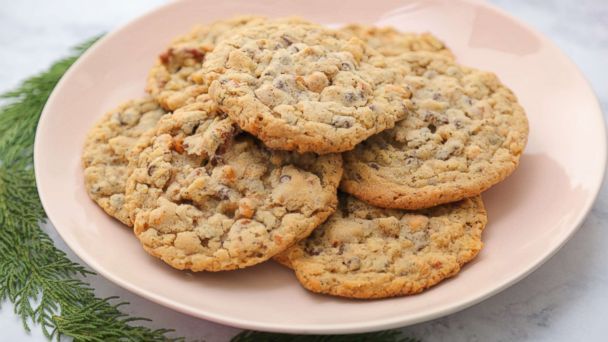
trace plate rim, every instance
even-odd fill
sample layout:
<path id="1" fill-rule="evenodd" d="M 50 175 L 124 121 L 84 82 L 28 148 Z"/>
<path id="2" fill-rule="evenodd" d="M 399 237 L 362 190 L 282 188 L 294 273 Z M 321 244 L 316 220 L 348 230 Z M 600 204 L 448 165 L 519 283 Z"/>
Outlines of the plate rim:
<path id="1" fill-rule="evenodd" d="M 577 216 L 573 227 L 561 241 L 555 243 L 516 275 L 492 289 L 473 298 L 466 298 L 455 302 L 446 307 L 441 307 L 419 316 L 404 319 L 399 316 L 354 323 L 334 323 L 330 325 L 316 324 L 300 324 L 296 326 L 287 326 L 280 323 L 266 323 L 231 317 L 201 308 L 196 309 L 139 287 L 114 275 L 111 271 L 101 266 L 76 245 L 65 232 L 54 224 L 56 216 L 48 208 L 46 196 L 37 181 L 42 173 L 38 156 L 42 147 L 39 137 L 40 127 L 44 125 L 50 116 L 49 112 L 62 88 L 69 78 L 89 56 L 94 54 L 105 42 L 150 16 L 174 6 L 179 6 L 178 2 L 169 2 L 146 12 L 113 30 L 99 39 L 81 55 L 65 73 L 56 85 L 44 106 L 37 125 L 34 146 L 34 170 L 39 197 L 48 219 L 69 248 L 89 267 L 109 281 L 135 294 L 176 311 L 195 317 L 226 325 L 245 329 L 287 333 L 300 333 L 311 334 L 315 333 L 330 334 L 369 332 L 408 326 L 430 320 L 463 310 L 499 293 L 523 279 L 541 266 L 563 247 L 579 229 L 591 210 L 597 199 L 605 178 L 608 157 L 606 153 L 608 147 L 606 122 L 596 94 L 587 78 L 569 56 L 562 51 L 555 43 L 539 31 L 497 6 L 484 1 L 474 0 L 458 0 L 461 2 L 480 7 L 494 12 L 516 23 L 562 55 L 571 68 L 580 76 L 586 89 L 592 96 L 592 104 L 595 120 L 601 124 L 600 134 L 603 144 L 598 147 L 601 157 L 601 169 L 592 181 L 594 188 L 591 195 Z"/>

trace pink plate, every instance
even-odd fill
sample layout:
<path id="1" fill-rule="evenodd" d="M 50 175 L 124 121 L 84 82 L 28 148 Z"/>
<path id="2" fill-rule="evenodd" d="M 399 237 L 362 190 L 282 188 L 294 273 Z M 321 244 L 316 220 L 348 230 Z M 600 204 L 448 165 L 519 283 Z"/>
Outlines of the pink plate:
<path id="1" fill-rule="evenodd" d="M 90 267 L 117 284 L 149 299 L 179 311 L 216 322 L 250 329 L 298 333 L 349 333 L 384 329 L 416 323 L 460 310 L 491 296 L 520 280 L 554 254 L 576 230 L 591 207 L 601 185 L 606 161 L 605 127 L 597 101 L 588 84 L 571 61 L 543 36 L 494 7 L 477 1 L 429 0 L 352 1 L 347 4 L 322 0 L 284 1 L 205 1 L 189 0 L 171 3 L 143 16 L 100 40 L 66 74 L 54 91 L 45 108 L 38 127 L 35 148 L 35 168 L 40 196 L 50 219 L 65 241 Z M 339 299 L 310 293 L 301 288 L 290 271 L 272 262 L 240 271 L 196 274 L 174 270 L 144 252 L 130 231 L 103 213 L 88 197 L 83 186 L 80 154 L 86 132 L 105 112 L 124 100 L 142 95 L 147 71 L 173 35 L 187 31 L 194 24 L 229 17 L 238 14 L 258 14 L 272 16 L 300 16 L 331 26 L 354 22 L 394 26 L 403 31 L 430 31 L 446 41 L 461 63 L 496 72 L 517 94 L 530 119 L 530 139 L 519 169 L 507 180 L 484 194 L 490 222 L 484 234 L 485 247 L 479 257 L 456 277 L 420 295 L 392 299 L 368 301 Z"/>

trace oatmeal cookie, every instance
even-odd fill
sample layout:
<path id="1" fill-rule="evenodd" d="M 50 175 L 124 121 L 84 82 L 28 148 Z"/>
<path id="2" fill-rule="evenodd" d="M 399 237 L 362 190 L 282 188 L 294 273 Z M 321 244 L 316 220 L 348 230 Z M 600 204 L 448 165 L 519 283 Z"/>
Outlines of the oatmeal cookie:
<path id="1" fill-rule="evenodd" d="M 159 118 L 166 114 L 152 98 L 144 98 L 126 102 L 115 109 L 107 113 L 89 132 L 84 145 L 82 159 L 85 187 L 88 194 L 105 212 L 131 227 L 131 223 L 128 213 L 124 206 L 125 198 L 125 186 L 127 177 L 128 157 L 128 152 L 140 136 L 154 127 Z"/>
<path id="2" fill-rule="evenodd" d="M 475 258 L 482 247 L 481 234 L 487 222 L 487 216 L 480 196 L 423 210 L 413 211 L 377 208 L 347 195 L 340 196 L 339 209 L 307 238 L 281 254 L 280 259 L 284 264 L 293 268 L 298 279 L 305 288 L 314 292 L 352 298 L 371 299 L 416 294 L 458 273 L 463 265 Z"/>
<path id="3" fill-rule="evenodd" d="M 350 150 L 358 143 L 372 135 L 394 126 L 395 122 L 404 118 L 410 93 L 403 86 L 386 81 L 385 71 L 372 64 L 369 60 L 385 58 L 359 39 L 312 23 L 296 19 L 270 21 L 250 26 L 221 41 L 208 56 L 198 77 L 206 84 L 211 84 L 209 94 L 230 117 L 243 129 L 258 137 L 270 148 L 322 154 Z"/>
<path id="4" fill-rule="evenodd" d="M 397 56 L 407 52 L 425 51 L 437 53 L 453 59 L 454 57 L 452 53 L 441 40 L 429 33 L 420 33 L 400 32 L 391 27 L 377 27 L 355 24 L 345 26 L 340 30 L 344 32 L 359 38 L 385 56 Z"/>
<path id="5" fill-rule="evenodd" d="M 199 95 L 204 93 L 208 90 L 204 85 L 193 82 L 189 77 L 199 69 L 207 54 L 212 51 L 215 45 L 223 36 L 228 35 L 237 28 L 256 22 L 265 20 L 261 17 L 247 16 L 224 20 L 220 20 L 208 25 L 198 25 L 185 35 L 177 37 L 159 57 L 154 66 L 149 72 L 146 89 L 165 109 L 173 111 L 192 101 Z"/>
<path id="6" fill-rule="evenodd" d="M 476 195 L 504 179 L 515 170 L 527 141 L 528 123 L 524 112 L 512 91 L 502 84 L 495 74 L 457 65 L 450 59 L 426 52 L 415 52 L 390 58 L 387 67 L 394 71 L 391 75 L 404 75 L 404 79 L 413 95 L 407 118 L 397 123 L 396 127 L 372 137 L 344 155 L 345 171 L 341 189 L 373 205 L 390 208 L 418 209 L 458 200 Z"/>
<path id="7" fill-rule="evenodd" d="M 290 152 L 268 150 L 258 140 L 246 133 L 239 133 L 232 120 L 214 109 L 185 110 L 185 106 L 159 122 L 154 133 L 141 140 L 134 152 L 133 171 L 127 182 L 127 204 L 134 223 L 134 231 L 148 253 L 159 258 L 175 268 L 196 271 L 217 271 L 241 268 L 262 262 L 279 253 L 308 235 L 334 211 L 337 203 L 336 190 L 342 174 L 342 160 L 339 154 L 320 156 L 311 153 L 300 155 Z"/>

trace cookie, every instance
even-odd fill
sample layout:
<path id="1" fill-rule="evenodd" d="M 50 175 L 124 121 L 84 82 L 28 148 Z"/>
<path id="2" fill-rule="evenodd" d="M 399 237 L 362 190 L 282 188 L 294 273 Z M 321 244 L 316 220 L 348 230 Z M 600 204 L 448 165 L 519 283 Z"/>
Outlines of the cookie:
<path id="1" fill-rule="evenodd" d="M 410 95 L 404 87 L 385 81 L 385 71 L 370 63 L 370 59 L 385 58 L 356 38 L 298 19 L 269 21 L 250 26 L 221 41 L 205 60 L 199 77 L 207 84 L 211 83 L 209 94 L 230 117 L 243 129 L 259 138 L 270 148 L 302 152 L 315 152 L 320 154 L 347 151 L 366 138 L 391 127 L 406 114 L 405 105 Z"/>
<path id="2" fill-rule="evenodd" d="M 287 257 L 286 253 L 282 253 L 275 255 L 273 258 L 274 261 L 288 268 L 292 269 L 292 267 L 288 257 Z"/>
<path id="3" fill-rule="evenodd" d="M 133 171 L 127 182 L 127 204 L 134 223 L 134 231 L 146 251 L 175 268 L 196 271 L 217 271 L 241 268 L 262 262 L 279 253 L 308 235 L 334 211 L 337 204 L 336 192 L 342 173 L 342 160 L 339 154 L 319 156 L 311 153 L 300 155 L 288 152 L 267 150 L 262 143 L 248 134 L 238 132 L 231 119 L 212 109 L 185 110 L 185 106 L 157 123 L 155 134 L 146 141 L 142 140 L 134 151 Z"/>
<path id="4" fill-rule="evenodd" d="M 504 179 L 515 170 L 527 141 L 528 123 L 524 112 L 512 91 L 502 84 L 495 74 L 457 65 L 450 59 L 426 52 L 415 52 L 391 58 L 387 66 L 393 70 L 393 75 L 405 75 L 404 79 L 413 95 L 407 118 L 397 123 L 396 127 L 372 137 L 344 155 L 345 171 L 340 189 L 374 205 L 389 208 L 418 209 L 458 200 L 476 195 Z"/>
<path id="5" fill-rule="evenodd" d="M 208 87 L 191 81 L 190 76 L 199 69 L 207 54 L 212 51 L 218 40 L 225 35 L 229 34 L 235 29 L 255 22 L 265 20 L 261 17 L 247 16 L 217 21 L 208 25 L 199 25 L 193 28 L 189 33 L 175 38 L 169 46 L 158 58 L 154 67 L 150 70 L 147 81 L 146 90 L 166 109 L 172 111 L 179 108 L 188 103 L 192 102 L 197 96 L 206 92 Z"/>
<path id="6" fill-rule="evenodd" d="M 342 28 L 341 31 L 359 38 L 385 56 L 397 56 L 407 52 L 425 51 L 437 53 L 449 58 L 454 58 L 452 53 L 441 40 L 429 33 L 420 33 L 400 32 L 391 27 L 377 27 L 355 24 L 351 24 Z"/>
<path id="7" fill-rule="evenodd" d="M 124 205 L 125 201 L 125 187 L 128 171 L 128 152 L 140 136 L 154 127 L 159 118 L 166 114 L 152 98 L 143 98 L 126 102 L 108 113 L 90 130 L 85 141 L 82 158 L 85 188 L 90 197 L 107 213 L 131 227 L 131 221 Z"/>
<path id="8" fill-rule="evenodd" d="M 480 196 L 427 209 L 412 211 L 378 208 L 344 194 L 340 199 L 339 209 L 306 239 L 301 241 L 281 255 L 280 259 L 289 261 L 285 264 L 293 268 L 298 279 L 305 288 L 314 292 L 352 298 L 371 299 L 416 294 L 458 273 L 463 265 L 475 258 L 482 247 L 481 234 L 487 222 L 486 212 Z"/>

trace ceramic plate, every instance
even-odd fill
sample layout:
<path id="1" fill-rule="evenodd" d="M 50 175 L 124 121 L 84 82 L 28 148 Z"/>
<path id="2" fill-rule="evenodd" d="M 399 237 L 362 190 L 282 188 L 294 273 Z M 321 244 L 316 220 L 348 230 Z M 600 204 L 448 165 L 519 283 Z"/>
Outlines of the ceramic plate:
<path id="1" fill-rule="evenodd" d="M 476 1 L 428 0 L 352 1 L 347 6 L 325 0 L 283 1 L 191 1 L 171 3 L 143 16 L 102 39 L 74 64 L 55 89 L 44 110 L 38 128 L 35 147 L 35 168 L 40 196 L 50 219 L 64 240 L 90 267 L 117 284 L 149 299 L 179 311 L 216 322 L 249 329 L 298 333 L 348 333 L 384 329 L 416 323 L 460 310 L 493 295 L 518 281 L 545 261 L 562 246 L 580 225 L 595 199 L 603 177 L 606 155 L 605 127 L 597 101 L 588 84 L 570 60 L 543 36 L 494 7 Z M 258 14 L 272 16 L 298 15 L 331 26 L 353 22 L 394 26 L 403 31 L 430 31 L 445 41 L 462 64 L 493 71 L 517 94 L 529 117 L 530 137 L 520 168 L 507 180 L 483 194 L 489 214 L 489 223 L 484 234 L 485 247 L 478 257 L 457 276 L 419 295 L 391 299 L 367 301 L 342 299 L 312 294 L 303 289 L 289 270 L 271 262 L 235 272 L 193 274 L 174 270 L 144 252 L 130 230 L 104 214 L 88 197 L 84 189 L 80 155 L 86 132 L 108 110 L 125 100 L 142 95 L 147 72 L 172 36 L 185 32 L 194 24 L 229 17 L 237 14 Z"/>

